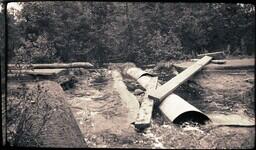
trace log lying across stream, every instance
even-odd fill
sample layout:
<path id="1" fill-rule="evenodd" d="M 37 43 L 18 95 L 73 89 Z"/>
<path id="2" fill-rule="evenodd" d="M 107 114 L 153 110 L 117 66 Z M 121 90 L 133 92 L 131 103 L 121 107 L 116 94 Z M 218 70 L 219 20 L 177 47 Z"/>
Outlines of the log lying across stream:
<path id="1" fill-rule="evenodd" d="M 65 71 L 67 69 L 34 69 L 32 70 L 8 70 L 8 74 L 9 72 L 8 76 L 9 76 L 17 74 L 22 74 L 31 75 L 38 76 L 36 75 L 47 76 L 52 76 L 60 74 L 60 73 Z"/>
<path id="2" fill-rule="evenodd" d="M 87 62 L 75 62 L 73 63 L 61 63 L 45 64 L 8 64 L 8 69 L 11 70 L 30 69 L 49 69 L 66 68 L 93 68 L 93 65 L 91 63 Z"/>
<path id="3" fill-rule="evenodd" d="M 225 52 L 223 51 L 219 51 L 221 52 L 214 52 L 210 53 L 198 54 L 197 57 L 199 58 L 203 58 L 205 56 L 209 56 L 214 58 L 215 59 L 221 59 L 225 58 Z"/>
<path id="4" fill-rule="evenodd" d="M 233 70 L 254 70 L 255 66 L 255 59 L 253 58 L 249 58 L 251 59 L 229 59 L 225 60 L 225 63 L 220 65 L 221 64 L 215 64 L 211 63 L 207 65 L 202 69 L 203 71 L 220 70 L 224 71 Z M 190 61 L 186 61 L 188 62 L 183 62 L 175 64 L 174 65 L 175 68 L 180 72 L 186 69 L 195 63 L 196 62 Z M 216 59 L 215 61 L 217 61 Z"/>

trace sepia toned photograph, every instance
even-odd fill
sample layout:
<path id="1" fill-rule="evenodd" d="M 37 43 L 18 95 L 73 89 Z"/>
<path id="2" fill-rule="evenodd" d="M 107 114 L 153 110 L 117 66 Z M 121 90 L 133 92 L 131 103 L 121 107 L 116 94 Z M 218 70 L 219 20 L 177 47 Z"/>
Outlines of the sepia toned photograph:
<path id="1" fill-rule="evenodd" d="M 118 148 L 159 149 L 253 149 L 255 145 L 255 16 L 255 5 L 248 3 L 234 3 L 142 2 L 65 1 L 45 1 L 7 2 L 1 1 L 0 10 L 0 26 L 1 72 L 2 146 L 12 148 Z"/>

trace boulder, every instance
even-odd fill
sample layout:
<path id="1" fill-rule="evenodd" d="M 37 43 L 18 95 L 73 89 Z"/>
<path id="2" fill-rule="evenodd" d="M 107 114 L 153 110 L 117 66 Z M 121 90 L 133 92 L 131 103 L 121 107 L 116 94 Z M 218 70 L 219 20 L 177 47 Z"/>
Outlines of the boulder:
<path id="1" fill-rule="evenodd" d="M 140 89 L 135 89 L 134 94 L 135 95 L 139 95 L 143 93 L 144 93 L 144 91 Z"/>

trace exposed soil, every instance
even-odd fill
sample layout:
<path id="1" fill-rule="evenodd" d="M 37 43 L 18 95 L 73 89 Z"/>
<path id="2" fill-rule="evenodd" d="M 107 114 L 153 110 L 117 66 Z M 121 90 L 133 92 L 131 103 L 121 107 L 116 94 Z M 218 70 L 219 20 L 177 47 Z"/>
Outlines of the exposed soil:
<path id="1" fill-rule="evenodd" d="M 109 136 L 116 136 L 117 139 L 119 136 L 124 135 L 128 136 L 129 134 L 136 133 L 132 127 L 131 122 L 135 117 L 131 118 L 131 114 L 127 104 L 123 102 L 119 95 L 118 91 L 114 90 L 114 82 L 112 76 L 112 72 L 109 70 L 102 70 L 101 73 L 95 72 L 83 79 L 80 79 L 76 86 L 77 88 L 73 89 L 69 91 L 70 97 L 69 103 L 75 116 L 86 141 L 89 145 L 89 147 L 107 147 L 112 146 L 104 140 Z M 104 78 L 104 80 L 100 81 L 95 80 L 96 76 Z M 77 93 L 82 93 L 85 95 L 80 95 Z"/>
<path id="2" fill-rule="evenodd" d="M 34 81 L 36 82 L 24 83 L 15 83 L 9 82 L 8 87 L 7 112 L 7 140 L 11 146 L 32 147 L 84 147 L 87 145 L 84 141 L 80 130 L 72 113 L 65 100 L 65 94 L 60 85 L 55 82 L 51 81 L 39 81 L 41 82 Z"/>
<path id="3" fill-rule="evenodd" d="M 204 93 L 201 95 L 203 103 L 207 107 L 201 106 L 199 107 L 206 112 L 214 111 L 223 112 L 242 112 L 246 113 L 251 116 L 255 116 L 254 111 L 254 82 L 248 82 L 248 80 L 254 80 L 254 72 L 238 71 L 239 74 L 220 73 L 222 72 L 216 73 L 205 73 L 199 74 L 196 78 L 197 85 L 201 85 L 201 88 L 204 89 Z"/>

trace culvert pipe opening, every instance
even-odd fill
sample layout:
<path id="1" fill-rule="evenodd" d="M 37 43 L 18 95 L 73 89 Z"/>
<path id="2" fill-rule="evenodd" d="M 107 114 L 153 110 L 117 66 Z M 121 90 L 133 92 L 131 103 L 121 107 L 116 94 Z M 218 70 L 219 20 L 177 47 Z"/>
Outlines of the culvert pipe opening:
<path id="1" fill-rule="evenodd" d="M 207 121 L 210 121 L 209 117 L 192 105 L 187 102 L 176 94 L 172 94 L 163 100 L 159 107 L 161 111 L 166 117 L 166 118 L 174 123 L 180 123 L 188 121 L 199 122 L 197 123 L 203 124 Z"/>
<path id="2" fill-rule="evenodd" d="M 174 119 L 173 123 L 177 124 L 181 124 L 185 122 L 196 122 L 200 124 L 204 124 L 208 121 L 210 121 L 210 119 L 205 115 L 199 112 L 195 111 L 187 111 L 189 112 L 185 112 L 181 114 L 175 119 Z"/>

